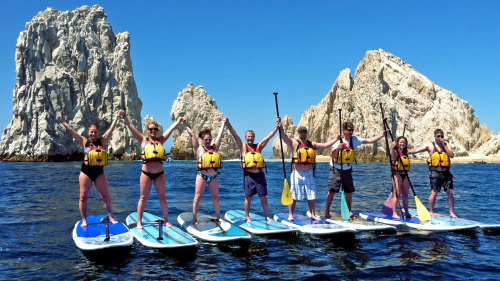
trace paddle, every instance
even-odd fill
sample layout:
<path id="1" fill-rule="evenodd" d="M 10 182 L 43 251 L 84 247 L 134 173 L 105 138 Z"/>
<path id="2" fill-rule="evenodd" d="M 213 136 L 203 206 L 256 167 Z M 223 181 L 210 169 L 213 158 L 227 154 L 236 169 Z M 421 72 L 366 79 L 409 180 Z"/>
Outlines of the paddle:
<path id="1" fill-rule="evenodd" d="M 219 228 L 221 229 L 222 233 L 226 233 L 227 231 L 223 229 L 221 225 L 219 220 L 215 217 L 213 217 L 209 216 L 208 219 L 214 221 Z"/>
<path id="2" fill-rule="evenodd" d="M 391 158 L 389 146 L 388 139 L 387 135 L 385 135 L 386 150 L 386 154 L 389 159 L 389 163 L 391 168 L 391 178 L 392 188 L 391 193 L 384 203 L 383 207 L 382 208 L 382 213 L 389 216 L 392 216 L 393 212 L 392 201 L 393 203 L 393 194 L 396 194 L 397 202 L 400 209 L 401 214 L 404 220 L 404 216 L 399 199 L 399 195 L 398 195 L 396 186 L 395 185 L 395 176 L 393 171 L 392 168 Z M 384 111 L 382 107 L 382 103 L 379 103 L 380 107 L 383 121 L 383 129 L 384 131 L 388 129 L 389 129 L 387 125 L 386 119 L 384 115 Z M 392 134 L 391 132 L 391 136 L 392 138 Z"/>
<path id="3" fill-rule="evenodd" d="M 287 181 L 285 164 L 284 159 L 284 154 L 283 149 L 282 138 L 281 129 L 279 129 L 280 144 L 282 160 L 283 169 L 284 177 L 284 185 L 282 193 L 282 197 L 281 200 L 283 205 L 291 205 L 293 202 L 293 200 L 289 186 Z M 278 93 L 276 92 L 272 94 L 276 95 L 275 96 L 275 100 L 277 116 L 279 117 L 278 101 L 277 98 Z"/>
<path id="4" fill-rule="evenodd" d="M 349 208 L 346 201 L 344 193 L 344 187 L 342 183 L 343 179 L 343 159 L 342 154 L 343 148 L 341 148 L 340 153 L 341 170 L 340 171 L 340 184 L 342 188 L 340 193 L 341 201 L 341 215 L 343 220 L 346 221 L 350 219 L 350 213 Z M 343 146 L 342 127 L 341 108 L 338 109 L 339 113 L 339 129 L 341 137 L 340 139 L 340 143 L 339 145 Z"/>
<path id="5" fill-rule="evenodd" d="M 404 123 L 403 131 L 402 136 L 405 136 L 405 132 L 408 121 L 409 120 L 405 120 Z"/>
<path id="6" fill-rule="evenodd" d="M 417 214 L 420 221 L 426 221 L 430 219 L 431 217 L 429 212 L 421 202 L 417 196 L 414 190 L 414 188 L 411 182 L 409 177 L 408 172 L 403 164 L 401 157 L 399 153 L 397 153 L 398 160 L 401 164 L 407 177 L 409 184 L 414 195 L 417 210 Z M 384 121 L 384 126 L 388 126 L 385 118 Z M 391 135 L 391 140 L 394 141 L 394 138 L 391 132 L 390 137 Z"/>
<path id="7" fill-rule="evenodd" d="M 101 220 L 101 222 L 105 223 L 106 229 L 106 236 L 104 240 L 106 242 L 110 241 L 109 224 L 110 221 L 108 216 L 104 216 Z"/>

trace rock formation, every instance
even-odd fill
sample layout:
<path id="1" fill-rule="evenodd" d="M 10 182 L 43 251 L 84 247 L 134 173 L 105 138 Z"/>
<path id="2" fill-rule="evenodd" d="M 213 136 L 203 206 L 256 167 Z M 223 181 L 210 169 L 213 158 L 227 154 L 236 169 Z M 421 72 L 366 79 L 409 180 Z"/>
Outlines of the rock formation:
<path id="1" fill-rule="evenodd" d="M 141 130 L 140 115 L 142 103 L 139 99 L 133 74 L 128 33 L 115 34 L 110 24 L 105 20 L 107 16 L 102 8 L 96 5 L 92 7 L 84 6 L 73 11 L 62 12 L 49 8 L 35 16 L 26 26 L 26 30 L 20 33 L 17 43 L 15 56 L 16 66 L 16 84 L 13 91 L 13 119 L 3 133 L 0 148 L 0 156 L 3 160 L 20 161 L 47 161 L 69 159 L 81 159 L 81 148 L 67 131 L 55 119 L 56 112 L 61 111 L 65 120 L 83 136 L 87 136 L 87 126 L 92 123 L 98 123 L 102 135 L 111 123 L 117 110 L 124 109 L 135 127 Z M 112 158 L 135 158 L 139 153 L 139 146 L 128 130 L 120 120 L 108 144 L 108 152 Z"/>
<path id="2" fill-rule="evenodd" d="M 408 120 L 405 134 L 409 142 L 409 147 L 419 147 L 433 140 L 433 130 L 440 127 L 445 133 L 445 139 L 452 144 L 456 156 L 494 155 L 499 153 L 500 145 L 500 137 L 487 129 L 486 125 L 481 125 L 475 116 L 473 108 L 466 102 L 450 91 L 437 85 L 401 59 L 381 49 L 367 52 L 364 58 L 357 67 L 354 80 L 351 76 L 350 70 L 346 69 L 342 71 L 328 94 L 317 106 L 313 106 L 305 111 L 298 125 L 289 124 L 283 128 L 293 129 L 299 126 L 306 126 L 309 130 L 309 139 L 318 142 L 325 142 L 335 137 L 339 134 L 338 113 L 338 108 L 342 108 L 342 121 L 351 121 L 355 127 L 355 134 L 364 137 L 371 137 L 382 133 L 382 121 L 379 103 L 383 104 L 384 111 L 394 135 L 401 135 L 404 121 Z M 364 145 L 357 150 L 357 159 L 368 160 L 378 160 L 385 159 L 385 144 L 381 141 L 372 145 Z M 273 143 L 274 157 L 279 157 L 279 139 L 275 139 Z M 329 155 L 331 149 L 323 150 L 323 155 Z M 421 153 L 418 157 L 427 157 Z M 295 129 L 292 134 L 297 137 Z"/>
<path id="3" fill-rule="evenodd" d="M 210 97 L 202 86 L 195 87 L 191 82 L 183 91 L 179 92 L 177 99 L 174 102 L 171 111 L 171 119 L 174 121 L 181 117 L 185 117 L 189 125 L 196 135 L 203 129 L 208 128 L 212 130 L 212 136 L 215 140 L 223 118 L 223 113 L 218 110 L 215 100 Z M 183 125 L 179 125 L 178 129 L 173 132 L 173 146 L 170 152 L 175 155 L 175 159 L 195 159 L 191 138 Z M 233 137 L 226 127 L 224 130 L 222 142 L 219 152 L 224 159 L 239 159 L 239 151 L 236 145 Z"/>

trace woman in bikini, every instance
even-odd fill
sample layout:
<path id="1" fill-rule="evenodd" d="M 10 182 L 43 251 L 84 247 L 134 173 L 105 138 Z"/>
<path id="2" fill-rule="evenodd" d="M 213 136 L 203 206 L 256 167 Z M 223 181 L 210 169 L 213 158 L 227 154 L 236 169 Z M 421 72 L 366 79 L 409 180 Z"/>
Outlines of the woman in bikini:
<path id="1" fill-rule="evenodd" d="M 400 219 L 399 215 L 397 213 L 397 204 L 402 192 L 403 198 L 403 205 L 405 213 L 404 217 L 409 218 L 413 217 L 409 212 L 408 206 L 409 186 L 408 173 L 410 169 L 410 161 L 408 157 L 407 143 L 407 139 L 401 135 L 392 145 L 390 150 L 392 167 L 396 189 L 396 194 L 394 194 L 392 205 L 393 213 L 393 218 Z"/>
<path id="2" fill-rule="evenodd" d="M 126 125 L 135 137 L 141 144 L 141 159 L 143 160 L 142 171 L 140 178 L 140 198 L 138 202 L 137 209 L 138 217 L 137 228 L 142 230 L 142 219 L 153 182 L 155 187 L 160 204 L 166 227 L 172 227 L 168 220 L 168 205 L 166 199 L 166 178 L 164 174 L 164 169 L 162 161 L 166 160 L 166 153 L 163 147 L 163 143 L 167 140 L 173 131 L 181 122 L 185 122 L 185 118 L 180 118 L 170 126 L 170 127 L 162 136 L 159 130 L 159 124 L 155 121 L 149 122 L 146 126 L 146 136 L 140 133 L 136 128 L 132 126 L 125 113 L 122 114 Z"/>
<path id="3" fill-rule="evenodd" d="M 193 148 L 197 156 L 197 166 L 198 168 L 195 185 L 195 194 L 193 202 L 193 224 L 197 225 L 197 215 L 201 198 L 203 196 L 206 185 L 208 185 L 212 198 L 214 210 L 216 215 L 217 221 L 221 222 L 223 221 L 220 216 L 220 207 L 218 195 L 219 189 L 219 182 L 217 169 L 223 166 L 217 152 L 222 140 L 223 130 L 227 122 L 227 118 L 224 116 L 220 129 L 219 127 L 218 136 L 213 143 L 210 129 L 205 129 L 200 132 L 199 136 L 202 142 L 200 145 L 193 131 L 186 125 L 186 129 L 192 138 Z"/>
<path id="4" fill-rule="evenodd" d="M 88 127 L 88 138 L 82 136 L 67 123 L 63 118 L 61 112 L 57 112 L 56 118 L 82 147 L 85 154 L 85 159 L 83 163 L 79 177 L 80 192 L 79 207 L 82 219 L 82 227 L 87 227 L 87 206 L 90 190 L 93 182 L 100 195 L 104 202 L 104 205 L 110 221 L 114 224 L 119 223 L 113 218 L 112 209 L 112 202 L 109 194 L 107 178 L 104 172 L 103 166 L 107 164 L 107 155 L 104 148 L 110 138 L 115 127 L 118 119 L 117 117 L 121 115 L 123 111 L 119 110 L 109 129 L 99 138 L 99 129 L 97 125 L 93 124 Z"/>

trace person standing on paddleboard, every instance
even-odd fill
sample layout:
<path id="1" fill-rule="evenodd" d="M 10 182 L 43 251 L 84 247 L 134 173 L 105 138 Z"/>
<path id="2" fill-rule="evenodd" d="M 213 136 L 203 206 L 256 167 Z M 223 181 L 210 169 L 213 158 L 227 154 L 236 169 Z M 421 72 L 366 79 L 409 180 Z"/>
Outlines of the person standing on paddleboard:
<path id="1" fill-rule="evenodd" d="M 57 112 L 56 118 L 82 147 L 84 151 L 85 157 L 79 177 L 80 193 L 79 208 L 82 218 L 81 227 L 87 227 L 87 206 L 90 190 L 93 182 L 100 195 L 104 202 L 105 208 L 110 221 L 114 224 L 119 223 L 113 217 L 111 198 L 109 194 L 107 179 L 103 167 L 108 164 L 107 152 L 104 148 L 110 138 L 117 123 L 118 117 L 122 114 L 123 110 L 119 110 L 109 129 L 105 133 L 102 137 L 99 137 L 99 129 L 97 125 L 93 124 L 88 127 L 88 138 L 82 136 L 67 123 L 63 118 L 61 112 Z"/>
<path id="2" fill-rule="evenodd" d="M 228 122 L 228 118 L 224 117 L 218 132 L 218 135 L 214 142 L 212 137 L 210 129 L 205 129 L 199 132 L 199 137 L 202 142 L 200 145 L 194 133 L 188 125 L 186 125 L 187 132 L 191 135 L 193 148 L 197 156 L 197 167 L 198 169 L 195 184 L 195 194 L 193 202 L 193 225 L 198 224 L 197 215 L 200 202 L 205 190 L 206 185 L 208 185 L 212 199 L 217 222 L 221 223 L 223 221 L 220 216 L 220 206 L 218 194 L 219 192 L 219 188 L 218 169 L 222 168 L 222 160 L 220 156 L 217 152 L 222 142 L 223 130 Z"/>
<path id="3" fill-rule="evenodd" d="M 244 181 L 245 203 L 245 213 L 246 223 L 250 224 L 251 222 L 249 215 L 252 197 L 253 195 L 258 194 L 260 198 L 265 217 L 269 221 L 273 221 L 268 212 L 267 189 L 267 184 L 264 172 L 262 171 L 263 167 L 267 169 L 261 152 L 270 140 L 277 132 L 279 125 L 279 120 L 277 117 L 277 126 L 263 139 L 259 143 L 255 144 L 255 133 L 251 130 L 245 131 L 245 136 L 246 144 L 243 144 L 240 138 L 232 126 L 228 121 L 227 125 L 229 130 L 233 136 L 241 154 L 241 168 L 244 169 Z"/>
<path id="4" fill-rule="evenodd" d="M 395 219 L 401 219 L 397 213 L 397 204 L 400 196 L 403 195 L 403 205 L 405 212 L 405 218 L 410 218 L 414 217 L 409 213 L 408 200 L 410 184 L 408 177 L 408 173 L 410 169 L 410 161 L 408 157 L 407 140 L 404 136 L 399 136 L 394 143 L 393 141 L 390 151 L 391 159 L 391 166 L 395 177 L 394 177 L 396 188 L 397 196 L 395 195 L 393 196 L 392 209 L 393 212 L 392 217 Z"/>
<path id="5" fill-rule="evenodd" d="M 440 191 L 442 186 L 447 194 L 448 199 L 450 216 L 454 218 L 458 218 L 454 212 L 453 180 L 453 176 L 450 171 L 451 164 L 451 160 L 454 156 L 454 153 L 449 143 L 444 140 L 444 132 L 440 129 L 436 129 L 434 132 L 434 136 L 435 140 L 419 149 L 413 149 L 408 151 L 409 154 L 414 154 L 426 151 L 428 152 L 430 156 L 427 160 L 430 172 L 430 176 L 431 194 L 429 198 L 429 211 L 432 218 L 434 218 L 434 207 L 438 192 Z"/>
<path id="6" fill-rule="evenodd" d="M 353 136 L 354 126 L 351 122 L 344 122 L 342 125 L 342 146 L 340 140 L 340 136 L 338 137 L 338 141 L 334 143 L 332 147 L 333 149 L 331 154 L 332 158 L 330 161 L 329 177 L 328 181 L 329 189 L 326 200 L 325 217 L 327 218 L 331 218 L 330 211 L 330 207 L 334 197 L 335 193 L 340 192 L 340 186 L 342 186 L 345 193 L 345 197 L 351 218 L 355 218 L 355 216 L 352 212 L 352 194 L 355 190 L 353 183 L 352 172 L 352 163 L 355 162 L 355 149 L 362 144 L 370 144 L 376 142 L 385 136 L 390 131 L 388 130 L 377 136 L 366 139 L 359 137 Z"/>
<path id="7" fill-rule="evenodd" d="M 289 205 L 289 215 L 288 220 L 293 222 L 293 214 L 297 199 L 298 200 L 303 200 L 304 195 L 307 197 L 309 209 L 311 214 L 311 218 L 317 220 L 321 219 L 315 215 L 315 203 L 316 191 L 314 175 L 314 168 L 316 161 L 316 157 L 315 150 L 322 150 L 331 146 L 335 142 L 339 140 L 340 136 L 325 143 L 312 142 L 307 139 L 308 131 L 306 127 L 300 126 L 298 129 L 299 140 L 289 138 L 284 132 L 281 122 L 280 123 L 280 128 L 283 141 L 292 148 L 292 163 L 291 184 L 290 189 L 293 199 L 293 203 Z"/>
<path id="8" fill-rule="evenodd" d="M 137 223 L 137 228 L 142 230 L 142 219 L 146 205 L 153 183 L 158 197 L 166 226 L 171 228 L 168 217 L 168 206 L 166 198 L 166 180 L 163 163 L 167 158 L 163 144 L 169 137 L 175 128 L 181 123 L 185 123 L 185 118 L 182 117 L 172 124 L 168 130 L 162 136 L 159 130 L 159 124 L 155 121 L 150 121 L 146 126 L 146 130 L 145 135 L 139 132 L 131 123 L 123 111 L 123 116 L 126 125 L 137 140 L 141 145 L 141 160 L 143 161 L 142 170 L 140 177 L 140 198 L 137 207 L 138 218 Z"/>

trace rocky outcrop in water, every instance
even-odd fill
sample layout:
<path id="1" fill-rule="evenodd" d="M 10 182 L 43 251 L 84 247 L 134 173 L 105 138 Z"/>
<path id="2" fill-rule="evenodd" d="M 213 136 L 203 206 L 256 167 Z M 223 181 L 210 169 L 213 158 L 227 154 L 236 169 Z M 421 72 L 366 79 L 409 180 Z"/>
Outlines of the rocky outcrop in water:
<path id="1" fill-rule="evenodd" d="M 450 91 L 437 85 L 401 59 L 381 49 L 367 52 L 364 58 L 357 67 L 354 80 L 349 69 L 343 70 L 326 96 L 317 106 L 313 106 L 305 111 L 298 125 L 287 128 L 294 128 L 301 126 L 309 127 L 309 139 L 319 142 L 326 142 L 339 134 L 338 109 L 342 108 L 342 121 L 351 121 L 355 127 L 355 134 L 364 137 L 371 137 L 382 133 L 382 119 L 379 103 L 383 104 L 385 115 L 394 134 L 402 135 L 404 121 L 408 120 L 405 134 L 409 142 L 409 147 L 419 147 L 433 140 L 433 131 L 437 128 L 441 128 L 445 133 L 445 138 L 452 144 L 456 156 L 481 156 L 498 155 L 500 147 L 500 137 L 487 129 L 486 125 L 481 125 L 474 115 L 474 109 L 466 102 Z M 385 146 L 383 140 L 372 145 L 364 145 L 357 150 L 357 159 L 368 160 L 378 160 L 385 159 Z M 274 157 L 280 157 L 279 151 L 279 139 L 275 139 L 273 143 Z M 324 150 L 322 155 L 329 155 L 330 150 Z M 419 157 L 426 157 L 424 153 Z"/>
<path id="2" fill-rule="evenodd" d="M 195 87 L 191 82 L 185 89 L 179 93 L 177 98 L 174 102 L 171 111 L 171 119 L 174 121 L 181 117 L 185 117 L 192 130 L 196 135 L 203 129 L 208 128 L 212 130 L 212 136 L 215 140 L 219 128 L 224 117 L 223 113 L 218 110 L 215 100 L 210 97 L 202 86 Z M 195 159 L 195 155 L 190 136 L 183 125 L 179 125 L 178 129 L 173 132 L 173 146 L 170 152 L 175 155 L 175 159 Z M 232 136 L 226 127 L 225 127 L 221 146 L 219 152 L 224 159 L 235 159 L 239 158 L 239 151 Z"/>
<path id="3" fill-rule="evenodd" d="M 120 109 L 126 110 L 130 120 L 136 128 L 141 129 L 140 114 L 142 103 L 138 96 L 131 63 L 129 35 L 127 32 L 115 34 L 102 7 L 96 6 L 91 7 L 85 6 L 72 11 L 59 11 L 49 8 L 35 16 L 26 26 L 26 30 L 20 33 L 16 46 L 16 84 L 13 91 L 13 119 L 3 133 L 0 146 L 0 156 L 2 160 L 21 161 L 45 161 L 71 159 L 81 159 L 81 149 L 68 132 L 55 119 L 55 113 L 60 110 L 65 120 L 82 135 L 87 136 L 87 127 L 92 123 L 98 123 L 102 135 L 110 125 L 116 112 Z M 108 144 L 108 152 L 112 158 L 135 158 L 139 153 L 139 146 L 122 121 L 120 120 Z"/>

